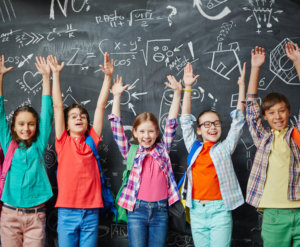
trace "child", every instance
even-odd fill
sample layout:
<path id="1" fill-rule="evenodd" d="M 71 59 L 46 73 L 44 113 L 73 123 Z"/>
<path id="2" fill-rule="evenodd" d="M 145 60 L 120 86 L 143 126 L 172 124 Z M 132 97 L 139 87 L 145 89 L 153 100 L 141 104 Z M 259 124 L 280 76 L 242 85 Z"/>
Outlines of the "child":
<path id="1" fill-rule="evenodd" d="M 0 120 L 1 122 L 0 141 L 5 155 L 9 146 L 12 141 L 16 142 L 18 146 L 14 153 L 11 166 L 6 176 L 6 180 L 1 199 L 4 202 L 1 214 L 1 241 L 3 247 L 9 247 L 14 246 L 19 247 L 24 246 L 43 247 L 45 242 L 46 232 L 45 234 L 46 215 L 45 202 L 52 197 L 52 189 L 46 172 L 44 158 L 44 150 L 47 146 L 53 118 L 52 99 L 50 89 L 50 68 L 45 59 L 41 57 L 36 59 L 37 63 L 35 64 L 38 70 L 42 74 L 43 80 L 42 103 L 41 118 L 31 106 L 22 106 L 15 110 L 12 119 L 11 127 L 9 128 L 4 109 L 3 88 L 3 76 L 13 68 L 6 68 L 4 64 L 4 55 L 0 61 Z"/>
<path id="2" fill-rule="evenodd" d="M 159 128 L 157 119 L 152 113 L 146 112 L 139 114 L 134 121 L 133 126 L 132 136 L 135 141 L 139 143 L 139 148 L 135 157 L 135 162 L 131 170 L 128 181 L 119 199 L 118 204 L 129 211 L 127 224 L 129 243 L 130 247 L 164 247 L 166 243 L 168 227 L 168 204 L 171 205 L 179 200 L 179 195 L 168 153 L 170 152 L 172 142 L 176 132 L 176 128 L 178 124 L 176 119 L 179 111 L 181 94 L 182 88 L 181 81 L 178 83 L 173 76 L 167 76 L 171 84 L 165 83 L 168 87 L 174 90 L 174 96 L 165 127 L 165 131 L 162 139 L 159 138 Z M 120 106 L 121 93 L 130 85 L 122 86 L 122 78 L 113 81 L 115 82 L 112 88 L 113 97 L 113 102 L 112 113 L 109 117 L 115 140 L 122 155 L 126 161 L 131 144 L 128 141 L 123 128 L 123 121 L 121 117 Z"/>
<path id="3" fill-rule="evenodd" d="M 269 122 L 271 130 L 264 128 L 261 121 L 260 113 L 260 109 L 257 98 L 259 75 L 260 69 L 265 61 L 265 49 L 256 47 L 252 52 L 251 67 L 251 72 L 246 101 L 247 105 L 247 119 L 250 133 L 257 148 L 247 187 L 247 193 L 246 202 L 264 211 L 263 218 L 262 230 L 261 234 L 265 247 L 274 246 L 287 247 L 300 245 L 300 228 L 296 226 L 299 225 L 300 211 L 300 185 L 299 176 L 300 154 L 297 146 L 291 136 L 294 126 L 288 126 L 289 116 L 291 115 L 289 101 L 285 96 L 279 93 L 270 93 L 264 97 L 261 104 L 263 118 Z M 300 53 L 297 45 L 295 51 L 292 43 L 286 44 L 286 52 L 289 59 L 293 61 L 299 76 L 300 68 Z M 299 121 L 296 126 L 299 131 L 300 126 Z"/>
<path id="4" fill-rule="evenodd" d="M 58 197 L 55 207 L 58 207 L 58 224 L 57 229 L 59 246 L 67 247 L 86 246 L 97 246 L 98 238 L 99 212 L 99 208 L 103 207 L 103 203 L 101 193 L 101 185 L 99 172 L 97 162 L 89 145 L 85 143 L 85 138 L 86 134 L 91 135 L 97 147 L 101 139 L 101 135 L 106 102 L 109 95 L 111 80 L 114 71 L 113 60 L 110 62 L 109 55 L 105 52 L 104 61 L 104 66 L 100 66 L 105 75 L 94 116 L 93 127 L 90 127 L 90 119 L 87 110 L 81 105 L 74 103 L 64 110 L 60 86 L 60 74 L 64 66 L 64 62 L 59 66 L 56 57 L 49 56 L 48 59 L 53 75 L 53 96 L 55 121 L 56 148 L 58 164 L 57 176 L 58 188 Z"/>
<path id="5" fill-rule="evenodd" d="M 193 239 L 196 246 L 226 247 L 231 245 L 232 221 L 231 211 L 244 203 L 244 199 L 235 173 L 231 159 L 231 155 L 235 149 L 242 133 L 242 128 L 245 122 L 243 113 L 244 109 L 242 102 L 245 98 L 245 63 L 242 74 L 238 81 L 239 87 L 239 95 L 237 109 L 231 113 L 232 121 L 231 127 L 226 139 L 222 142 L 218 142 L 221 135 L 221 121 L 218 113 L 214 111 L 208 110 L 201 112 L 197 120 L 197 134 L 202 138 L 202 142 L 197 141 L 197 137 L 194 132 L 193 123 L 196 119 L 191 113 L 191 103 L 192 85 L 199 76 L 193 77 L 193 70 L 192 66 L 189 62 L 184 70 L 184 75 L 183 79 L 185 85 L 182 109 L 182 115 L 180 119 L 185 144 L 189 153 L 187 175 L 188 182 L 186 204 L 190 209 L 191 226 Z"/>

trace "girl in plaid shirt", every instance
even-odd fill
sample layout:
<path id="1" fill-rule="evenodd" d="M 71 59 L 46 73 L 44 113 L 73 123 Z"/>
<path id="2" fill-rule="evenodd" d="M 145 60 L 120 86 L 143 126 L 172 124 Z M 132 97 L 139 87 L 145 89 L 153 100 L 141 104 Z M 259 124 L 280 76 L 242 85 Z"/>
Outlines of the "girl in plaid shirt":
<path id="1" fill-rule="evenodd" d="M 204 246 L 219 247 L 229 247 L 231 243 L 232 223 L 231 211 L 244 203 L 244 199 L 235 173 L 231 159 L 231 155 L 234 151 L 239 140 L 245 120 L 243 113 L 244 109 L 242 102 L 245 98 L 245 63 L 242 74 L 238 81 L 239 87 L 239 95 L 237 109 L 231 113 L 232 121 L 231 127 L 226 139 L 222 142 L 218 142 L 221 135 L 221 123 L 219 114 L 214 111 L 208 110 L 202 112 L 197 119 L 197 134 L 202 137 L 203 142 L 198 141 L 193 126 L 193 121 L 196 121 L 195 117 L 191 114 L 191 100 L 192 86 L 198 76 L 193 77 L 193 70 L 192 66 L 189 62 L 184 70 L 184 75 L 183 79 L 185 85 L 182 109 L 182 115 L 180 119 L 185 144 L 189 153 L 188 159 L 187 180 L 187 191 L 182 190 L 182 195 L 186 194 L 186 204 L 190 209 L 191 224 L 193 239 L 196 247 Z"/>
<path id="2" fill-rule="evenodd" d="M 172 103 L 166 123 L 163 138 L 159 140 L 159 127 L 157 119 L 152 113 L 146 112 L 139 114 L 134 121 L 132 135 L 135 141 L 139 142 L 139 148 L 136 154 L 134 164 L 131 170 L 127 184 L 124 188 L 118 202 L 119 205 L 128 210 L 128 231 L 129 243 L 131 247 L 165 247 L 168 228 L 168 211 L 167 207 L 179 200 L 179 192 L 175 181 L 169 156 L 169 154 L 178 123 L 176 119 L 179 111 L 182 87 L 181 82 L 177 82 L 173 76 L 167 76 L 171 84 L 165 83 L 168 87 L 174 90 L 174 95 Z M 121 153 L 126 161 L 131 144 L 128 141 L 123 128 L 123 121 L 121 117 L 120 106 L 121 93 L 130 85 L 122 86 L 122 78 L 117 77 L 112 88 L 112 92 L 114 96 L 113 103 L 112 113 L 109 117 L 115 140 Z"/>

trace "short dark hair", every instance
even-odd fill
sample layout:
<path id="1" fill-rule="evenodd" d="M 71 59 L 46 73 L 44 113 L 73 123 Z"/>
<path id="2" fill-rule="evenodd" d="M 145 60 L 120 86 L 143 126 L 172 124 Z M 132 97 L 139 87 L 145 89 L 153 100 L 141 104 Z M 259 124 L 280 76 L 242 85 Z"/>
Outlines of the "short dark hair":
<path id="1" fill-rule="evenodd" d="M 77 108 L 79 109 L 81 114 L 85 114 L 87 116 L 88 126 L 88 131 L 89 131 L 91 127 L 90 126 L 90 118 L 87 110 L 81 105 L 76 102 L 73 103 L 69 106 L 64 109 L 65 126 L 66 131 L 67 129 L 69 117 L 68 114 L 72 109 Z"/>
<path id="2" fill-rule="evenodd" d="M 265 115 L 265 111 L 269 110 L 270 108 L 279 103 L 284 102 L 288 110 L 291 111 L 291 108 L 290 103 L 286 96 L 282 94 L 274 92 L 266 95 L 262 100 L 261 106 L 262 108 L 262 115 Z"/>
<path id="3" fill-rule="evenodd" d="M 12 140 L 16 141 L 17 144 L 19 144 L 22 142 L 23 145 L 19 147 L 25 149 L 31 147 L 32 143 L 36 141 L 39 134 L 39 117 L 37 112 L 30 106 L 26 105 L 20 107 L 15 110 L 13 115 L 12 118 L 11 127 L 10 129 L 12 137 Z M 30 139 L 26 140 L 24 140 L 20 139 L 14 129 L 15 127 L 16 118 L 20 112 L 28 112 L 32 114 L 36 120 L 36 129 L 35 133 Z"/>
<path id="4" fill-rule="evenodd" d="M 220 120 L 221 120 L 220 116 L 216 111 L 210 110 L 205 110 L 203 111 L 199 114 L 199 115 L 197 119 L 197 125 L 198 127 L 201 123 L 200 122 L 200 117 L 206 114 L 207 113 L 213 113 L 217 115 L 219 119 Z"/>

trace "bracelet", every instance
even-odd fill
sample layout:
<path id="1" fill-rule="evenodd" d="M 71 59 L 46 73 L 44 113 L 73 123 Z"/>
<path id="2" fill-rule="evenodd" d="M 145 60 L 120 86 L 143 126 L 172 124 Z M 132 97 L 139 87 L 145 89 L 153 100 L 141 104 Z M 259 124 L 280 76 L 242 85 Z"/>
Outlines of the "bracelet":
<path id="1" fill-rule="evenodd" d="M 189 92 L 193 92 L 193 89 L 183 89 L 183 91 Z"/>

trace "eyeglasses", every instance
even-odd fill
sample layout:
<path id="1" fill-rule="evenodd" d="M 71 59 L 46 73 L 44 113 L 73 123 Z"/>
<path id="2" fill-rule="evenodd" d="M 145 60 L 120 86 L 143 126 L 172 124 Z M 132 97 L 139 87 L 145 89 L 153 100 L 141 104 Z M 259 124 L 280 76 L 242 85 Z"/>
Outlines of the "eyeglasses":
<path id="1" fill-rule="evenodd" d="M 74 113 L 69 115 L 69 119 L 73 120 L 77 119 L 78 116 L 83 120 L 87 119 L 87 115 L 85 114 L 78 114 Z"/>
<path id="2" fill-rule="evenodd" d="M 205 128 L 209 128 L 213 125 L 216 127 L 221 127 L 221 124 L 222 122 L 218 120 L 217 120 L 213 122 L 207 121 L 204 122 L 197 126 L 200 127 L 203 125 Z"/>

